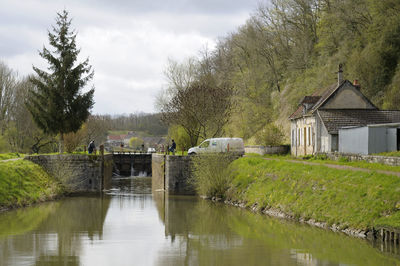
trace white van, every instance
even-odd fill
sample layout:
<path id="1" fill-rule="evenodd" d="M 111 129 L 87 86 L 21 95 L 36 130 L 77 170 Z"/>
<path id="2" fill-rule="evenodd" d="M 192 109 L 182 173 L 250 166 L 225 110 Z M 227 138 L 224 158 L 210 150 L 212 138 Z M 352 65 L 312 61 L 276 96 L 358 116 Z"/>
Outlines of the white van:
<path id="1" fill-rule="evenodd" d="M 188 151 L 188 155 L 193 155 L 203 153 L 209 153 L 228 152 L 236 154 L 241 156 L 244 155 L 244 146 L 243 139 L 239 138 L 210 138 L 212 139 L 207 139 L 202 142 L 199 146 L 190 148 Z"/>

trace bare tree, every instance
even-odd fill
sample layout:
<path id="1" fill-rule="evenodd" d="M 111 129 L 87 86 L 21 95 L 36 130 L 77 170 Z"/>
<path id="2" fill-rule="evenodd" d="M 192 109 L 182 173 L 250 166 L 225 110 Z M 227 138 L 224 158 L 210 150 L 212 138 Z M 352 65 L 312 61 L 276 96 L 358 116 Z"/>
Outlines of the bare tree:
<path id="1" fill-rule="evenodd" d="M 178 125 L 182 126 L 190 137 L 190 141 L 192 146 L 196 145 L 199 139 L 203 139 L 220 136 L 224 133 L 224 127 L 229 120 L 232 104 L 231 105 L 232 88 L 224 87 L 211 86 L 207 83 L 201 83 L 195 82 L 187 88 L 179 90 L 169 102 L 163 106 L 161 112 L 163 121 L 171 125 Z"/>
<path id="2" fill-rule="evenodd" d="M 0 131 L 1 135 L 3 135 L 7 126 L 7 124 L 10 118 L 10 112 L 14 98 L 14 94 L 17 81 L 16 80 L 16 74 L 2 62 L 0 62 Z"/>

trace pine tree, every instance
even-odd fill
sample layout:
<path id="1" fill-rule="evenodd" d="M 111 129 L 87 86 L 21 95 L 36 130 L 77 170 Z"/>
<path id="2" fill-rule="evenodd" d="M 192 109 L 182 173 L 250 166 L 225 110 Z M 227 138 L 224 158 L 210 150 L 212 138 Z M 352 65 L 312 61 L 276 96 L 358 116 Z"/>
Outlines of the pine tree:
<path id="1" fill-rule="evenodd" d="M 49 63 L 48 72 L 33 66 L 33 70 L 38 74 L 30 80 L 36 87 L 31 92 L 30 100 L 27 102 L 27 106 L 36 123 L 45 133 L 50 134 L 59 135 L 59 152 L 63 153 L 63 140 L 64 134 L 77 131 L 89 116 L 90 111 L 94 104 L 93 96 L 94 94 L 94 87 L 86 93 L 82 93 L 82 89 L 93 77 L 94 73 L 87 59 L 81 63 L 76 62 L 80 51 L 76 46 L 76 34 L 74 30 L 70 30 L 71 23 L 71 19 L 68 19 L 68 13 L 65 9 L 61 14 L 57 12 L 56 25 L 58 26 L 53 26 L 53 33 L 48 31 L 49 43 L 54 48 L 51 52 L 45 46 L 39 54 Z"/>

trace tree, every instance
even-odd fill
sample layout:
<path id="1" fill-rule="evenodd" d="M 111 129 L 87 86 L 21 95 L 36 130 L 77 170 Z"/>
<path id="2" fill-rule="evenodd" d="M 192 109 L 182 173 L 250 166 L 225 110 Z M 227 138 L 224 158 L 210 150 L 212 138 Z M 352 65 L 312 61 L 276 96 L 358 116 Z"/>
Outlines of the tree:
<path id="1" fill-rule="evenodd" d="M 32 118 L 32 117 L 27 109 L 25 104 L 29 96 L 29 91 L 33 86 L 28 77 L 22 79 L 17 81 L 13 94 L 12 104 L 9 112 L 9 119 L 5 133 L 9 144 L 10 150 L 14 152 L 22 152 L 39 153 L 39 151 L 45 149 L 49 152 L 53 152 L 53 147 L 56 141 L 53 137 L 43 133 L 43 131 L 37 127 Z"/>
<path id="2" fill-rule="evenodd" d="M 129 142 L 129 146 L 135 149 L 139 149 L 142 147 L 140 146 L 144 144 L 144 143 L 143 139 L 142 139 L 138 137 L 134 137 L 130 138 Z"/>
<path id="3" fill-rule="evenodd" d="M 49 63 L 48 72 L 33 66 L 33 70 L 38 74 L 30 80 L 36 86 L 31 92 L 30 99 L 27 106 L 36 124 L 46 133 L 59 135 L 59 152 L 63 153 L 63 146 L 64 134 L 77 131 L 89 116 L 90 111 L 94 104 L 93 96 L 94 92 L 94 88 L 83 94 L 82 90 L 93 77 L 94 73 L 87 59 L 81 63 L 77 63 L 77 58 L 80 51 L 76 46 L 76 34 L 74 30 L 70 30 L 71 21 L 68 17 L 68 13 L 65 9 L 62 13 L 57 13 L 56 23 L 56 27 L 53 26 L 53 33 L 49 31 L 48 35 L 50 45 L 54 48 L 53 52 L 44 47 L 39 54 L 43 58 Z"/>
<path id="4" fill-rule="evenodd" d="M 3 63 L 0 61 L 0 134 L 3 135 L 8 123 L 10 119 L 10 110 L 12 107 L 15 91 L 16 86 L 17 82 L 15 77 L 15 73 Z"/>
<path id="5" fill-rule="evenodd" d="M 232 89 L 227 87 L 210 86 L 210 84 L 206 83 L 195 82 L 187 88 L 179 90 L 173 98 L 162 107 L 162 120 L 170 125 L 178 125 L 184 128 L 190 139 L 190 145 L 195 146 L 199 139 L 205 139 L 211 137 L 216 137 L 221 136 L 224 132 L 224 126 L 228 123 L 232 106 L 231 101 Z"/>

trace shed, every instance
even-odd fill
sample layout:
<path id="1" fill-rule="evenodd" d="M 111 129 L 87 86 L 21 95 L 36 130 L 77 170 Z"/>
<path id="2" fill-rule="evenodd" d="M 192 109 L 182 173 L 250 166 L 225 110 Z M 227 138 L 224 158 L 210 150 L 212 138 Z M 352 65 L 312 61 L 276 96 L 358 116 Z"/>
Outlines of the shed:
<path id="1" fill-rule="evenodd" d="M 339 152 L 344 153 L 361 154 L 365 155 L 370 154 L 396 151 L 400 150 L 400 123 L 389 123 L 385 124 L 370 124 L 366 126 L 358 127 L 345 127 L 339 129 Z"/>

